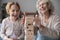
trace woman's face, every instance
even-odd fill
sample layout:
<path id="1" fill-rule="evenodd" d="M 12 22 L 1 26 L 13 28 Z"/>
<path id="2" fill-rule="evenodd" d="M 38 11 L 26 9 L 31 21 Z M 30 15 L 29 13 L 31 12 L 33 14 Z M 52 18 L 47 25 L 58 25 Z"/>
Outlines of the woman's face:
<path id="1" fill-rule="evenodd" d="M 12 5 L 9 11 L 11 17 L 16 18 L 18 18 L 20 13 L 18 6 L 14 4 L 15 5 Z"/>
<path id="2" fill-rule="evenodd" d="M 41 13 L 42 14 L 47 14 L 45 13 L 49 10 L 48 3 L 44 3 L 44 1 L 41 1 L 38 5 L 39 10 Z"/>

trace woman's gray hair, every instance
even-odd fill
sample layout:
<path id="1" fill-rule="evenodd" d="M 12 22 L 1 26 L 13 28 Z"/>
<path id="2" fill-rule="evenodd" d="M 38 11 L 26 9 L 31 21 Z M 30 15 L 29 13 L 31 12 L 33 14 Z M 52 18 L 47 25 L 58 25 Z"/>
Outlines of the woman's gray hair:
<path id="1" fill-rule="evenodd" d="M 49 0 L 43 0 L 43 1 L 44 3 L 48 3 L 50 14 L 53 12 L 54 12 L 54 7 L 51 1 Z M 39 7 L 38 9 L 39 4 L 42 0 L 38 0 L 36 4 L 36 8 L 37 8 L 39 15 L 40 13 Z"/>

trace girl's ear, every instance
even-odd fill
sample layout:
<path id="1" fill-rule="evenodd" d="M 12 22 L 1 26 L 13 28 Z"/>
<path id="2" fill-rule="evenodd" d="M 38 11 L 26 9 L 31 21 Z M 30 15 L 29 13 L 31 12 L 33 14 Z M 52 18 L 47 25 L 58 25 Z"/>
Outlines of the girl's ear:
<path id="1" fill-rule="evenodd" d="M 20 11 L 19 17 L 22 18 L 23 13 L 24 12 Z"/>
<path id="2" fill-rule="evenodd" d="M 9 9 L 7 12 L 8 15 L 10 15 Z"/>

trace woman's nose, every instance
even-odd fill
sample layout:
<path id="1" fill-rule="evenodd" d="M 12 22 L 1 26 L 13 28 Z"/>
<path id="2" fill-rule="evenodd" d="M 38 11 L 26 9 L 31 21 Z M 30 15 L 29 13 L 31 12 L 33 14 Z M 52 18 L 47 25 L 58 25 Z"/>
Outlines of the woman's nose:
<path id="1" fill-rule="evenodd" d="M 43 5 L 41 5 L 41 8 L 43 8 Z"/>
<path id="2" fill-rule="evenodd" d="M 40 7 L 39 5 L 39 9 L 43 8 L 42 4 Z"/>

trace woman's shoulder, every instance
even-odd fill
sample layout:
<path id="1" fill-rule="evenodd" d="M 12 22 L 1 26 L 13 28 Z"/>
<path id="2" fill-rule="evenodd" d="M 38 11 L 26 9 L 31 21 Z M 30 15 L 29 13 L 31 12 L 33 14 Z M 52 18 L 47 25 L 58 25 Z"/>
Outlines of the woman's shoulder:
<path id="1" fill-rule="evenodd" d="M 57 14 L 53 14 L 49 17 L 55 19 L 60 19 L 60 16 L 56 15 Z"/>
<path id="2" fill-rule="evenodd" d="M 60 19 L 60 16 L 59 16 L 55 14 L 53 15 L 54 19 Z"/>
<path id="3" fill-rule="evenodd" d="M 53 14 L 52 17 L 51 17 L 54 22 L 60 21 L 60 16 L 59 16 L 55 14 Z"/>

